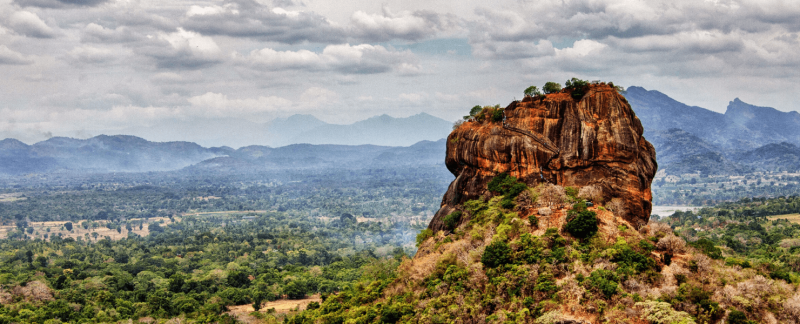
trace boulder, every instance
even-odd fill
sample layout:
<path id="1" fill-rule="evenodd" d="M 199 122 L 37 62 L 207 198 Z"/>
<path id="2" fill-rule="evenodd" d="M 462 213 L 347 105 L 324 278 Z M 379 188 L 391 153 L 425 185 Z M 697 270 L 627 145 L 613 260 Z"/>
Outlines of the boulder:
<path id="1" fill-rule="evenodd" d="M 651 183 L 657 169 L 655 149 L 642 135 L 644 129 L 626 99 L 611 86 L 603 84 L 590 84 L 584 90 L 586 94 L 576 100 L 571 94 L 571 90 L 514 101 L 500 113 L 493 114 L 494 118 L 474 118 L 460 125 L 447 137 L 446 166 L 455 177 L 444 196 L 440 208 L 428 226 L 433 230 L 444 230 L 442 218 L 465 202 L 488 194 L 487 183 L 498 174 L 505 172 L 532 187 L 542 183 L 548 183 L 579 188 L 591 185 L 601 187 L 603 202 L 619 197 L 625 205 L 624 212 L 617 216 L 639 226 L 647 224 L 652 206 Z"/>

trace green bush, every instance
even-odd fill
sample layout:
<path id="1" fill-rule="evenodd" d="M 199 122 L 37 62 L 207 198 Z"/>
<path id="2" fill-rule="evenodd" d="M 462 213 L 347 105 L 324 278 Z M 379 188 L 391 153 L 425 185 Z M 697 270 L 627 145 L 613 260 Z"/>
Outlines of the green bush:
<path id="1" fill-rule="evenodd" d="M 469 113 L 469 115 L 463 117 L 464 120 L 466 120 L 472 117 L 474 117 L 478 115 L 483 109 L 483 107 L 479 105 L 475 105 L 477 106 L 472 107 Z"/>
<path id="2" fill-rule="evenodd" d="M 616 294 L 618 287 L 617 281 L 619 280 L 617 276 L 614 272 L 607 270 L 600 269 L 592 272 L 589 277 L 587 282 L 590 287 L 594 288 L 603 293 L 606 298 L 609 298 L 615 294 Z"/>
<path id="3" fill-rule="evenodd" d="M 434 232 L 430 229 L 425 229 L 420 232 L 416 237 L 416 246 L 419 247 L 424 241 L 433 236 Z"/>
<path id="4" fill-rule="evenodd" d="M 541 91 L 535 86 L 530 86 L 524 90 L 524 95 L 527 96 L 537 96 L 542 95 Z"/>
<path id="5" fill-rule="evenodd" d="M 727 320 L 727 323 L 732 324 L 754 324 L 758 322 L 754 321 L 748 320 L 746 315 L 743 311 L 734 310 L 729 313 Z"/>
<path id="6" fill-rule="evenodd" d="M 694 242 L 690 242 L 689 245 L 696 248 L 708 256 L 713 259 L 722 259 L 722 253 L 720 249 L 714 245 L 712 241 L 706 238 L 701 238 Z"/>
<path id="7" fill-rule="evenodd" d="M 503 120 L 504 113 L 504 109 L 500 108 L 501 109 L 495 109 L 492 113 L 491 120 L 495 122 L 499 122 Z"/>
<path id="8" fill-rule="evenodd" d="M 480 261 L 487 267 L 490 268 L 495 268 L 507 264 L 511 262 L 511 255 L 512 251 L 509 245 L 502 241 L 494 241 L 486 247 Z"/>
<path id="9" fill-rule="evenodd" d="M 451 231 L 455 229 L 459 223 L 460 220 L 462 216 L 462 212 L 460 211 L 454 211 L 444 217 L 443 221 L 446 227 Z"/>
<path id="10" fill-rule="evenodd" d="M 547 94 L 556 93 L 561 91 L 561 84 L 560 84 L 556 82 L 546 82 L 543 88 L 544 93 Z"/>
<path id="11" fill-rule="evenodd" d="M 564 88 L 571 90 L 571 95 L 575 100 L 579 100 L 584 96 L 586 92 L 586 88 L 588 87 L 589 83 L 587 80 L 583 80 L 579 79 L 573 77 L 572 79 L 565 82 L 566 87 Z"/>
<path id="12" fill-rule="evenodd" d="M 581 203 L 575 205 L 578 207 L 569 211 L 568 215 L 572 217 L 564 227 L 564 230 L 569 233 L 574 237 L 581 239 L 593 236 L 598 231 L 598 220 L 596 216 L 596 213 L 585 209 L 585 205 Z"/>
<path id="13" fill-rule="evenodd" d="M 526 184 L 517 181 L 517 178 L 511 176 L 504 172 L 496 176 L 488 183 L 487 187 L 490 192 L 504 195 L 504 199 L 500 202 L 502 207 L 507 209 L 511 209 L 515 206 L 513 201 L 519 194 L 528 189 Z"/>

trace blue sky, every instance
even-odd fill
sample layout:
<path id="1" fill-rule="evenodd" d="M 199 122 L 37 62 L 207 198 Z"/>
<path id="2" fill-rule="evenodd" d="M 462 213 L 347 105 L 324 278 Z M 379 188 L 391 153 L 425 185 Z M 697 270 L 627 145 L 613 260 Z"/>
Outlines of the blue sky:
<path id="1" fill-rule="evenodd" d="M 423 112 L 453 121 L 477 104 L 506 104 L 522 95 L 524 87 L 576 77 L 659 90 L 684 103 L 723 112 L 728 102 L 737 97 L 751 104 L 796 111 L 800 41 L 800 3 L 789 1 L 700 0 L 646 1 L 622 0 L 466 1 L 379 1 L 261 0 L 184 1 L 102 0 L 0 0 L 0 134 L 0 138 L 13 137 L 29 143 L 55 136 L 86 137 L 102 134 L 126 133 L 157 140 L 195 140 L 164 128 L 170 125 L 189 127 L 219 120 L 263 122 L 297 113 L 311 114 L 331 123 L 349 123 L 379 114 L 403 117 Z"/>

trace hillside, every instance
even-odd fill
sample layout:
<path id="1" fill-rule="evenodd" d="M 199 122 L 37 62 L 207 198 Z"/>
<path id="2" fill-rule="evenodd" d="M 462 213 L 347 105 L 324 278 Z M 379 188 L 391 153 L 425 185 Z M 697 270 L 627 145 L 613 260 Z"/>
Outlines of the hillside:
<path id="1" fill-rule="evenodd" d="M 444 138 L 437 141 L 421 141 L 408 147 L 394 147 L 370 145 L 323 145 L 297 144 L 274 148 L 265 146 L 248 146 L 237 149 L 226 147 L 205 148 L 191 142 L 151 142 L 138 137 L 121 135 L 111 136 L 102 135 L 85 140 L 57 137 L 31 145 L 12 139 L 0 140 L 0 175 L 13 176 L 29 174 L 74 173 L 84 174 L 118 172 L 143 172 L 179 170 L 217 172 L 221 171 L 238 172 L 253 172 L 269 170 L 291 170 L 329 168 L 357 169 L 375 167 L 440 165 L 445 146 Z"/>
<path id="2" fill-rule="evenodd" d="M 800 145 L 800 115 L 796 112 L 782 112 L 773 108 L 750 105 L 737 98 L 730 102 L 724 114 L 699 107 L 687 105 L 677 101 L 660 92 L 632 86 L 624 94 L 644 126 L 644 136 L 653 143 L 656 150 L 660 169 L 671 175 L 693 174 L 698 172 L 705 175 L 743 175 L 758 171 L 786 171 L 795 170 L 792 166 L 794 152 L 787 145 Z"/>
<path id="3" fill-rule="evenodd" d="M 641 126 L 625 100 L 604 84 L 568 88 L 560 93 L 530 98 L 513 103 L 503 110 L 487 107 L 452 132 L 448 139 L 447 166 L 456 177 L 442 200 L 442 208 L 417 239 L 419 249 L 413 259 L 407 259 L 393 272 L 375 269 L 359 283 L 342 292 L 325 297 L 320 305 L 291 318 L 288 323 L 396 322 L 409 323 L 726 323 L 777 322 L 796 323 L 800 314 L 800 292 L 785 280 L 794 281 L 792 276 L 765 277 L 783 270 L 744 269 L 741 261 L 722 262 L 714 245 L 695 245 L 703 251 L 690 246 L 665 223 L 648 222 L 649 185 L 655 171 L 651 147 L 641 136 Z M 606 135 L 605 125 L 615 125 L 616 136 Z M 631 133 L 621 126 L 630 125 Z"/>

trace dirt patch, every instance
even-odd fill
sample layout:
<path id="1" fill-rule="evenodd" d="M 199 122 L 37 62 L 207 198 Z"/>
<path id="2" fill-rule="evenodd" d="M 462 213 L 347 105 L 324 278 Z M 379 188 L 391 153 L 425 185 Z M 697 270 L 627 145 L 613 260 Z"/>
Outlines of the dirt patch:
<path id="1" fill-rule="evenodd" d="M 305 299 L 300 299 L 294 300 L 288 299 L 284 299 L 263 303 L 260 312 L 264 314 L 272 313 L 279 316 L 294 313 L 298 311 L 306 310 L 308 303 L 315 302 L 321 303 L 321 297 L 318 293 Z M 228 306 L 229 314 L 235 317 L 239 320 L 246 323 L 257 323 L 261 322 L 249 314 L 255 311 L 252 305 L 248 304 L 249 305 L 240 305 Z"/>
<path id="2" fill-rule="evenodd" d="M 768 216 L 767 218 L 770 220 L 786 219 L 793 223 L 795 223 L 800 224 L 800 214 L 783 214 L 785 215 Z"/>

